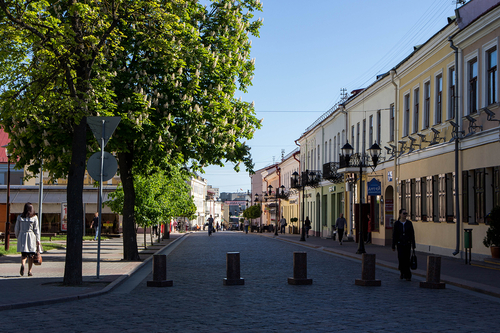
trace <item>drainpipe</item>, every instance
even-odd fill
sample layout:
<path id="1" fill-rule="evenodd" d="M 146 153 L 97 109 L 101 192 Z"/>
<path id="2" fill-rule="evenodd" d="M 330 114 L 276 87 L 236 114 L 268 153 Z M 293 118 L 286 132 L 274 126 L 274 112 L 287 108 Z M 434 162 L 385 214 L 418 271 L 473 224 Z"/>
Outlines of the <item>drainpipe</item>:
<path id="1" fill-rule="evenodd" d="M 397 110 L 398 92 L 398 87 L 394 79 L 397 71 L 393 68 L 390 72 L 391 76 L 391 83 L 395 86 L 394 107 L 394 127 L 393 132 L 395 146 L 397 147 L 395 156 L 394 161 L 394 175 L 393 179 L 394 183 L 394 189 L 393 193 L 394 193 L 393 201 L 395 209 L 393 211 L 393 218 L 397 216 L 399 210 L 398 193 L 398 186 L 397 181 L 399 177 L 397 170 L 397 163 L 398 157 L 397 152 L 399 148 L 398 131 L 399 126 L 398 125 L 398 114 Z"/>
<path id="2" fill-rule="evenodd" d="M 456 248 L 453 254 L 454 256 L 460 253 L 460 215 L 459 202 L 460 204 L 459 195 L 459 138 L 458 140 L 459 132 L 459 127 L 454 128 L 456 138 L 455 139 L 455 197 L 456 219 Z M 454 109 L 455 117 L 455 122 L 458 126 L 459 123 L 458 106 L 458 62 L 459 58 L 458 49 L 454 44 L 451 35 L 448 39 L 450 43 L 450 47 L 454 50 L 455 54 L 455 90 L 456 88 L 455 97 Z"/>

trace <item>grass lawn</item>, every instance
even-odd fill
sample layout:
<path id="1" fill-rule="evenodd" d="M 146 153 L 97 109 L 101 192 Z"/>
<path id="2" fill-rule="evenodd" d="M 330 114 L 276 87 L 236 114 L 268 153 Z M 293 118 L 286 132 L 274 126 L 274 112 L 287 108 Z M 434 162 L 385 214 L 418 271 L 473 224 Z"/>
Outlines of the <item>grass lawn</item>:
<path id="1" fill-rule="evenodd" d="M 54 243 L 49 241 L 49 237 L 41 237 L 41 241 L 42 245 L 44 251 L 48 251 L 54 249 L 61 249 L 65 248 L 65 244 L 61 244 L 60 241 L 66 241 L 66 235 L 57 235 L 59 236 L 52 237 L 52 241 L 58 241 L 58 243 Z M 0 242 L 0 256 L 20 254 L 17 250 L 17 239 L 13 238 L 15 239 L 10 239 L 9 245 L 9 249 L 7 252 L 5 249 L 5 244 Z M 95 236 L 84 236 L 83 239 L 86 240 L 93 240 Z M 101 240 L 109 239 L 110 238 L 104 235 L 101 238 Z"/>

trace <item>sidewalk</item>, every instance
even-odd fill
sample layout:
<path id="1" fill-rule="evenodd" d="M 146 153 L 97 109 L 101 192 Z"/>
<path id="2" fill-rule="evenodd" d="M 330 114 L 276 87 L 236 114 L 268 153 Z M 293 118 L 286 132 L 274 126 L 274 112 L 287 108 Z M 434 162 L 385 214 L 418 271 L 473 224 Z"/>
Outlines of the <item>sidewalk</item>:
<path id="1" fill-rule="evenodd" d="M 65 249 L 47 251 L 42 255 L 43 261 L 41 266 L 32 266 L 33 277 L 27 277 L 28 268 L 26 263 L 24 276 L 20 276 L 20 255 L 0 256 L 0 310 L 13 309 L 97 296 L 108 292 L 117 286 L 137 270 L 144 265 L 150 264 L 152 255 L 187 234 L 171 233 L 170 238 L 157 243 L 157 238 L 152 247 L 149 235 L 147 235 L 148 244 L 146 251 L 143 246 L 144 238 L 142 234 L 137 234 L 137 240 L 141 261 L 132 262 L 122 261 L 123 255 L 123 238 L 114 238 L 107 240 L 101 240 L 100 255 L 99 279 L 97 279 L 97 241 L 83 241 L 83 285 L 74 287 L 62 286 L 65 264 Z M 63 246 L 66 242 L 60 242 Z"/>
<path id="2" fill-rule="evenodd" d="M 441 282 L 463 288 L 493 296 L 500 298 L 500 261 L 492 259 L 482 261 L 472 261 L 471 265 L 466 265 L 464 259 L 445 256 L 441 256 Z M 357 259 L 361 261 L 361 255 L 356 253 L 358 247 L 358 243 L 343 241 L 343 245 L 339 244 L 338 240 L 326 239 L 311 236 L 307 238 L 305 242 L 300 240 L 300 235 L 280 234 L 276 237 L 271 233 L 262 233 L 261 235 L 279 240 L 298 244 L 318 250 L 333 253 L 344 256 Z M 365 244 L 365 252 L 371 254 L 376 254 L 377 265 L 393 269 L 399 273 L 398 268 L 397 252 L 393 252 L 390 246 L 382 246 L 370 244 Z M 416 252 L 418 260 L 418 270 L 412 271 L 412 275 L 422 277 L 424 281 L 426 277 L 427 261 L 427 256 L 432 254 L 420 252 Z"/>

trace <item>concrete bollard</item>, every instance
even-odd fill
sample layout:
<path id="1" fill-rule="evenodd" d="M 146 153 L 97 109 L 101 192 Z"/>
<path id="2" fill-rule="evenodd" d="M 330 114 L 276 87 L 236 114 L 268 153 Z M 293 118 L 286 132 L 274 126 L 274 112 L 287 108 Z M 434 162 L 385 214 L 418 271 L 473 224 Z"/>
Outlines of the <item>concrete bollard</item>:
<path id="1" fill-rule="evenodd" d="M 226 277 L 223 281 L 223 285 L 244 285 L 244 279 L 240 277 L 240 252 L 226 252 Z"/>
<path id="2" fill-rule="evenodd" d="M 293 252 L 293 278 L 288 278 L 288 284 L 295 285 L 311 285 L 313 280 L 307 278 L 307 252 Z"/>
<path id="3" fill-rule="evenodd" d="M 171 280 L 167 281 L 167 270 L 166 255 L 153 255 L 153 281 L 147 281 L 147 287 L 166 287 L 173 286 L 173 281 Z"/>
<path id="4" fill-rule="evenodd" d="M 420 282 L 420 287 L 424 288 L 435 289 L 445 289 L 445 283 L 439 281 L 440 279 L 441 257 L 437 256 L 427 256 L 427 274 L 425 282 Z"/>
<path id="5" fill-rule="evenodd" d="M 364 253 L 362 256 L 362 279 L 355 279 L 355 285 L 366 286 L 381 286 L 381 281 L 375 279 L 376 255 L 374 254 L 368 254 Z"/>

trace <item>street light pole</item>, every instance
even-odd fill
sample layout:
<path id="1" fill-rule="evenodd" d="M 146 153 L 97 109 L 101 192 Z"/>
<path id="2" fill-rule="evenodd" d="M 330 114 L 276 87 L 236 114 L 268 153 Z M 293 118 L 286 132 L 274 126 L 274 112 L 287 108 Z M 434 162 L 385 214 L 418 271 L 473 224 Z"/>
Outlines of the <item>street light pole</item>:
<path id="1" fill-rule="evenodd" d="M 358 249 L 356 253 L 361 254 L 366 253 L 364 245 L 363 233 L 362 214 L 362 180 L 363 168 L 369 166 L 374 171 L 377 165 L 381 150 L 378 144 L 375 142 L 368 150 L 372 160 L 373 166 L 364 163 L 364 159 L 365 157 L 364 153 L 359 155 L 358 165 L 352 165 L 355 166 L 359 166 L 359 190 L 358 203 L 359 207 L 358 214 L 358 228 L 357 232 L 359 232 Z M 353 151 L 353 148 L 347 141 L 346 144 L 341 148 L 345 163 L 347 168 L 350 162 Z"/>

